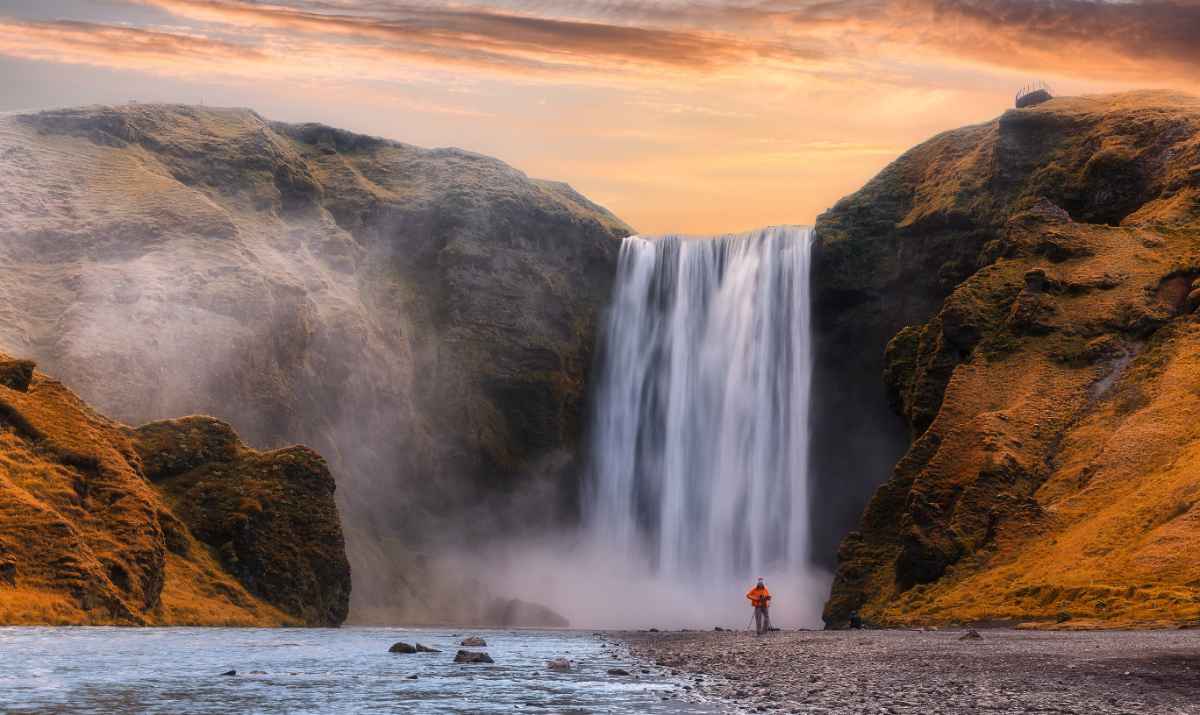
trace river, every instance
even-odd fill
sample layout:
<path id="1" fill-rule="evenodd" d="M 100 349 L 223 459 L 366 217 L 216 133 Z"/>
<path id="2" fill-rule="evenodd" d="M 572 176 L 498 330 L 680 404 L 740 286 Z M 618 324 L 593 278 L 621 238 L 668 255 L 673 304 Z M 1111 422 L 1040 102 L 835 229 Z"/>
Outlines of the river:
<path id="1" fill-rule="evenodd" d="M 683 691 L 661 669 L 639 665 L 620 644 L 587 632 L 475 631 L 448 629 L 398 629 L 366 628 L 314 629 L 77 628 L 21 627 L 0 629 L 0 708 L 7 713 L 515 713 L 702 713 L 715 711 L 677 698 Z M 484 637 L 495 665 L 462 665 L 452 662 L 460 640 L 469 634 Z M 395 641 L 418 642 L 440 649 L 443 653 L 402 655 L 387 652 Z M 549 672 L 546 661 L 557 656 L 571 658 L 577 666 L 569 672 Z M 608 675 L 613 667 L 630 671 L 629 677 Z M 237 676 L 221 675 L 235 669 Z"/>

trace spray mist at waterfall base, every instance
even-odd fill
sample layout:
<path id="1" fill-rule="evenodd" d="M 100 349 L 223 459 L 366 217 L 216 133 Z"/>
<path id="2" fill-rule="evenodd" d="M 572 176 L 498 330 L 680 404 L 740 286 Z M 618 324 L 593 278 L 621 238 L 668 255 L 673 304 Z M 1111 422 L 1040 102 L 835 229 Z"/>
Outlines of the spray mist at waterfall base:
<path id="1" fill-rule="evenodd" d="M 809 462 L 809 409 L 813 359 L 809 283 L 810 229 L 779 226 L 746 234 L 707 238 L 625 238 L 622 244 L 606 326 L 600 338 L 599 360 L 582 469 L 578 524 L 568 527 L 547 518 L 561 483 L 548 484 L 464 517 L 476 538 L 455 541 L 454 531 L 425 546 L 409 568 L 392 569 L 415 575 L 401 584 L 421 602 L 392 622 L 449 622 L 514 626 L 546 626 L 557 620 L 538 607 L 544 606 L 579 628 L 744 628 L 753 612 L 744 594 L 763 576 L 772 592 L 772 624 L 785 628 L 817 628 L 832 576 L 813 564 Z M 513 601 L 525 602 L 526 612 L 551 617 L 494 623 L 488 605 Z"/>
<path id="2" fill-rule="evenodd" d="M 763 576 L 773 595 L 771 617 L 773 625 L 786 629 L 822 627 L 821 612 L 833 575 L 816 567 L 759 573 L 744 579 L 724 578 L 706 582 L 670 577 L 653 566 L 643 553 L 616 552 L 596 544 L 590 544 L 577 533 L 563 533 L 559 537 L 519 543 L 498 544 L 484 551 L 453 557 L 456 567 L 473 573 L 494 592 L 552 608 L 567 619 L 573 629 L 711 629 L 717 626 L 730 629 L 745 629 L 753 613 L 745 594 L 753 585 L 754 576 Z"/>
<path id="3" fill-rule="evenodd" d="M 552 606 L 579 626 L 741 627 L 751 610 L 744 594 L 761 575 L 773 592 L 773 623 L 788 627 L 816 627 L 830 577 L 812 566 L 808 439 L 812 360 L 809 262 L 812 234 L 808 228 L 780 227 L 711 239 L 627 237 L 622 244 L 607 326 L 603 335 L 582 502 L 582 525 L 579 534 L 488 553 L 479 567 L 491 573 L 490 586 Z"/>

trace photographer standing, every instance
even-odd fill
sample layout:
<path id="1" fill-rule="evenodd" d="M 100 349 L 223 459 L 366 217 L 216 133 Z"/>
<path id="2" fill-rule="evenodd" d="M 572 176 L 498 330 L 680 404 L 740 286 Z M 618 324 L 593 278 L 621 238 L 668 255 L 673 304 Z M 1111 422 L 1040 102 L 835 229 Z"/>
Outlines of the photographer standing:
<path id="1" fill-rule="evenodd" d="M 754 608 L 754 617 L 756 628 L 756 633 L 759 635 L 771 629 L 769 617 L 769 602 L 772 597 L 765 585 L 764 580 L 760 577 L 755 585 L 746 595 Z"/>

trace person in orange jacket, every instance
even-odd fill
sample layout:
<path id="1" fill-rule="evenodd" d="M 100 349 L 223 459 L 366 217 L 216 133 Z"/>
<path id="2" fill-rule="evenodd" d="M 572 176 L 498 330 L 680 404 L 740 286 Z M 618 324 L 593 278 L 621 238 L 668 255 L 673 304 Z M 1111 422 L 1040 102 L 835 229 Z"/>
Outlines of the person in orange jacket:
<path id="1" fill-rule="evenodd" d="M 745 594 L 754 608 L 754 617 L 756 628 L 756 633 L 759 635 L 771 629 L 769 617 L 769 603 L 772 597 L 764 582 L 763 578 L 759 577 L 755 586 Z"/>

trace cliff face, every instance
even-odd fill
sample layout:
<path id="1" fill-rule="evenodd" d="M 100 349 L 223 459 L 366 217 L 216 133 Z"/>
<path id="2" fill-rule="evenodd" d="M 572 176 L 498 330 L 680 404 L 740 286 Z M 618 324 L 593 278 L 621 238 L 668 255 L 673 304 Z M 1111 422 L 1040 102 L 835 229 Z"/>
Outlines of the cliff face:
<path id="1" fill-rule="evenodd" d="M 59 382 L 34 371 L 32 363 L 0 356 L 0 624 L 245 625 L 295 625 L 336 626 L 344 620 L 348 606 L 349 570 L 333 497 L 333 481 L 321 457 L 302 447 L 263 453 L 247 449 L 227 425 L 205 417 L 133 430 L 97 414 Z"/>
<path id="2" fill-rule="evenodd" d="M 423 581 L 432 551 L 454 541 L 469 542 L 509 525 L 499 496 L 536 492 L 544 503 L 562 493 L 578 438 L 597 315 L 607 298 L 623 223 L 563 185 L 536 181 L 493 159 L 455 150 L 427 150 L 320 126 L 271 123 L 248 110 L 138 105 L 0 116 L 0 347 L 35 358 L 107 412 L 131 424 L 202 412 L 227 420 L 256 447 L 309 443 L 331 460 L 356 573 L 355 604 L 365 618 L 377 607 L 390 609 L 380 618 L 455 617 L 407 611 L 420 602 L 438 603 Z"/>
<path id="3" fill-rule="evenodd" d="M 1200 563 L 1193 554 L 1200 537 L 1200 364 L 1196 361 L 1200 321 L 1200 100 L 1163 93 L 1135 93 L 1107 97 L 1063 98 L 1005 114 L 996 121 L 943 134 L 904 155 L 857 194 L 842 201 L 818 221 L 817 301 L 825 313 L 821 339 L 866 355 L 840 368 L 825 367 L 827 377 L 866 380 L 873 369 L 878 398 L 856 407 L 877 417 L 886 401 L 902 417 L 912 443 L 867 508 L 859 530 L 843 540 L 826 622 L 839 626 L 855 608 L 869 621 L 884 624 L 987 620 L 1119 624 L 1176 622 L 1200 617 Z"/>

